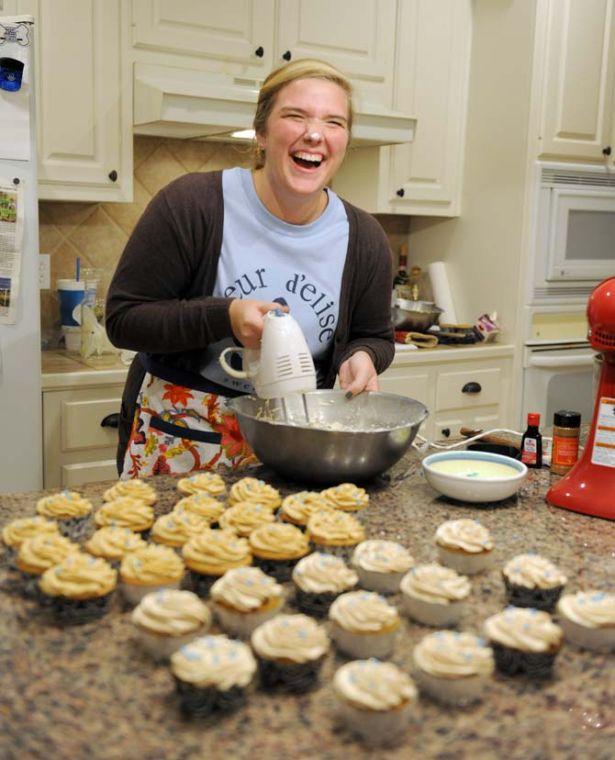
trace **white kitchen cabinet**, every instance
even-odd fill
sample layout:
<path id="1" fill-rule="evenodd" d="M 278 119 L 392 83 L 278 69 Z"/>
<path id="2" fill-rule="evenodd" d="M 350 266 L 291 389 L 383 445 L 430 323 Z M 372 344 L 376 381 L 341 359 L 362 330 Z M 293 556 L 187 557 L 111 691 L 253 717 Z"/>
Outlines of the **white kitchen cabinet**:
<path id="1" fill-rule="evenodd" d="M 117 427 L 112 426 L 110 416 L 120 412 L 123 382 L 86 388 L 73 388 L 43 391 L 44 488 L 72 488 L 85 483 L 117 478 L 115 457 L 117 444 Z"/>
<path id="2" fill-rule="evenodd" d="M 470 57 L 472 12 L 469 0 L 405 0 L 399 4 L 396 37 L 395 78 L 393 108 L 413 114 L 418 120 L 413 142 L 391 147 L 362 148 L 349 153 L 333 184 L 337 192 L 355 204 L 373 213 L 389 213 L 430 216 L 455 216 L 460 214 L 460 204 Z"/>
<path id="3" fill-rule="evenodd" d="M 615 146 L 613 141 L 614 119 L 615 56 L 615 0 L 540 0 L 538 6 L 536 52 L 539 73 L 537 80 L 542 93 L 542 105 L 539 128 L 538 147 L 539 157 L 551 160 L 559 158 L 567 160 L 613 162 Z"/>
<path id="4" fill-rule="evenodd" d="M 360 101 L 391 108 L 393 96 L 395 33 L 398 0 L 363 0 L 359 7 L 348 0 L 285 0 L 277 5 L 270 0 L 174 0 L 132 0 L 132 45 L 135 62 L 147 65 L 166 65 L 173 68 L 201 70 L 233 77 L 239 96 L 246 83 L 262 80 L 274 68 L 294 58 L 314 57 L 324 59 L 344 72 L 354 83 Z"/>
<path id="5" fill-rule="evenodd" d="M 49 200 L 108 201 L 132 201 L 132 87 L 122 44 L 127 27 L 128 5 L 120 0 L 18 0 L 18 11 L 35 16 L 36 68 L 39 198 Z"/>
<path id="6" fill-rule="evenodd" d="M 459 437 L 459 428 L 488 429 L 509 425 L 513 409 L 511 402 L 512 346 L 499 345 L 471 348 L 459 348 L 424 350 L 413 352 L 398 352 L 391 366 L 379 378 L 381 390 L 411 397 L 426 405 L 430 415 L 421 428 L 421 434 L 429 439 L 436 440 Z"/>

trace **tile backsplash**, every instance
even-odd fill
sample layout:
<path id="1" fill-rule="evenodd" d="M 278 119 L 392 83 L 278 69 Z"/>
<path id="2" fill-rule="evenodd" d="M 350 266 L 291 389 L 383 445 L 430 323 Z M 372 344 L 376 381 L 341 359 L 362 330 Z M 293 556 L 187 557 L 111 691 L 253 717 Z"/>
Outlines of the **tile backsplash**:
<path id="1" fill-rule="evenodd" d="M 138 219 L 153 196 L 170 181 L 188 172 L 217 170 L 239 165 L 250 166 L 250 148 L 222 143 L 137 136 L 134 139 L 134 199 L 132 203 L 87 203 L 40 201 L 39 206 L 40 252 L 50 254 L 52 289 L 41 291 L 41 325 L 43 337 L 51 348 L 55 346 L 59 336 L 59 310 L 55 287 L 56 279 L 74 277 L 77 256 L 81 258 L 81 266 L 99 268 L 103 274 L 99 293 L 104 296 L 122 251 Z M 379 220 L 386 232 L 393 251 L 397 253 L 402 242 L 407 239 L 409 218 L 383 214 Z"/>

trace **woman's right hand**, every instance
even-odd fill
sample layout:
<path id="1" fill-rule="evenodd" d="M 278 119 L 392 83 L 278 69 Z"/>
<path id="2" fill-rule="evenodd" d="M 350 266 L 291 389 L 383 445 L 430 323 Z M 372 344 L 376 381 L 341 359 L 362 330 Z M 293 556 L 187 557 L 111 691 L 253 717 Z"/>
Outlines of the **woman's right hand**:
<path id="1" fill-rule="evenodd" d="M 233 333 L 236 339 L 246 348 L 259 349 L 264 324 L 263 320 L 265 313 L 278 308 L 288 313 L 288 307 L 281 306 L 279 303 L 263 301 L 252 299 L 234 299 L 229 306 L 229 314 Z"/>

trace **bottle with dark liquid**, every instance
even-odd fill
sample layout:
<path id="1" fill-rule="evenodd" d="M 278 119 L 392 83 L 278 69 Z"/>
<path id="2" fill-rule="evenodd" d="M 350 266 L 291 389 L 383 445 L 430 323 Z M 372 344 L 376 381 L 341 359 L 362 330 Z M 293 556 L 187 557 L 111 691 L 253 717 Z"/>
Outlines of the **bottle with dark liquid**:
<path id="1" fill-rule="evenodd" d="M 527 428 L 522 438 L 521 447 L 521 460 L 529 468 L 538 468 L 542 467 L 542 436 L 539 431 L 540 415 L 536 413 L 529 413 L 527 417 Z"/>
<path id="2" fill-rule="evenodd" d="M 406 298 L 408 297 L 406 292 L 409 284 L 409 278 L 407 270 L 407 245 L 403 244 L 400 249 L 399 258 L 398 269 L 393 281 L 393 301 L 397 298 Z"/>

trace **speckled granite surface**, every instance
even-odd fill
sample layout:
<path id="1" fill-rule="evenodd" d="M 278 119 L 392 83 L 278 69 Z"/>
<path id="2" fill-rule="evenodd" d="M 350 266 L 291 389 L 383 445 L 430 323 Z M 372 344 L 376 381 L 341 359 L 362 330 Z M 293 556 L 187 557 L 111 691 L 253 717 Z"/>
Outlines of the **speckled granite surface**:
<path id="1" fill-rule="evenodd" d="M 615 757 L 615 656 L 584 652 L 565 645 L 557 659 L 553 679 L 540 685 L 523 680 L 495 676 L 483 703 L 467 709 L 446 709 L 422 697 L 417 705 L 415 719 L 404 745 L 392 750 L 368 750 L 336 726 L 331 681 L 334 670 L 346 660 L 332 652 L 327 659 L 320 688 L 308 695 L 296 697 L 273 695 L 251 688 L 248 705 L 236 714 L 209 724 L 182 720 L 178 711 L 169 668 L 153 664 L 134 642 L 128 613 L 117 598 L 109 614 L 101 622 L 63 629 L 46 621 L 33 604 L 6 591 L 6 559 L 2 559 L 0 585 L 0 757 L 7 760 L 37 758 L 173 759 L 220 758 L 422 758 L 559 758 L 605 760 Z M 543 500 L 550 478 L 548 471 L 533 471 L 518 497 L 494 507 L 470 507 L 450 502 L 434 493 L 418 474 L 413 453 L 395 467 L 390 481 L 379 480 L 368 487 L 372 504 L 359 515 L 370 537 L 386 537 L 407 544 L 418 562 L 436 559 L 431 537 L 442 520 L 473 516 L 489 528 L 496 541 L 496 564 L 493 570 L 472 578 L 473 594 L 459 628 L 478 632 L 484 619 L 503 607 L 505 600 L 499 571 L 503 563 L 517 552 L 536 551 L 556 561 L 570 578 L 568 590 L 612 586 L 615 575 L 615 524 L 546 506 Z M 0 526 L 17 516 L 32 515 L 37 494 L 0 494 Z M 405 620 L 392 660 L 404 668 L 409 668 L 412 648 L 429 629 Z M 160 495 L 157 512 L 168 512 L 178 498 L 173 478 L 159 477 L 152 480 Z M 302 487 L 282 481 L 263 468 L 254 473 L 279 487 L 284 495 Z M 98 506 L 107 483 L 79 489 Z M 407 479 L 394 480 L 409 469 Z M 228 483 L 240 476 L 228 475 Z"/>

